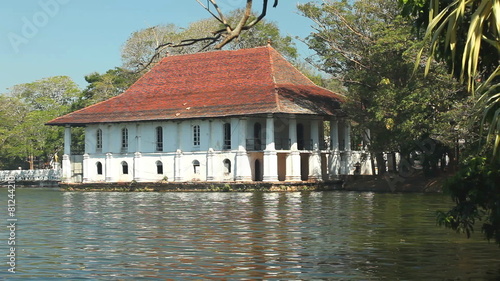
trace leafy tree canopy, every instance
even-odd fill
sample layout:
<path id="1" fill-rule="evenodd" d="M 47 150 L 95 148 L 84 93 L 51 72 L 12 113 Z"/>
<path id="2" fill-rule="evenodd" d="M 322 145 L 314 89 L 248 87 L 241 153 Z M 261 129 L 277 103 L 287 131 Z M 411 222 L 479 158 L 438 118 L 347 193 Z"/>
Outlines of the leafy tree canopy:
<path id="1" fill-rule="evenodd" d="M 433 64 L 431 71 L 433 76 L 413 75 L 414 63 L 421 42 L 412 34 L 412 25 L 400 15 L 401 11 L 397 3 L 391 1 L 375 0 L 360 0 L 358 1 L 330 1 L 319 4 L 313 2 L 299 6 L 299 10 L 314 22 L 314 31 L 306 40 L 310 48 L 316 51 L 318 56 L 311 60 L 323 70 L 342 82 L 346 89 L 347 102 L 344 108 L 355 123 L 354 127 L 360 133 L 367 129 L 371 130 L 370 151 L 377 153 L 394 151 L 407 155 L 414 150 L 418 141 L 427 138 L 449 145 L 454 142 L 450 133 L 445 133 L 452 131 L 451 114 L 466 98 L 463 88 L 446 74 L 443 65 Z M 385 167 L 379 167 L 379 171 L 384 171 Z M 380 158 L 379 164 L 385 162 Z"/>
<path id="2" fill-rule="evenodd" d="M 449 71 L 468 86 L 469 91 L 480 94 L 473 109 L 475 113 L 481 114 L 481 130 L 487 133 L 487 137 L 478 145 L 470 149 L 471 157 L 465 157 L 458 172 L 445 186 L 455 203 L 455 207 L 446 212 L 439 212 L 438 219 L 439 223 L 456 230 L 465 232 L 469 237 L 476 222 L 482 221 L 481 229 L 487 239 L 493 239 L 500 245 L 500 199 L 498 195 L 500 191 L 500 76 L 500 2 L 496 0 L 449 0 L 445 1 L 429 0 L 402 0 L 404 11 L 415 19 L 417 27 L 423 26 L 426 30 L 424 38 L 428 44 L 421 51 L 424 55 L 428 54 L 427 66 L 433 57 L 448 63 Z M 462 130 L 469 130 L 479 122 L 473 122 L 457 127 Z"/>
<path id="3" fill-rule="evenodd" d="M 76 102 L 72 104 L 72 110 L 76 110 L 110 98 L 122 93 L 136 81 L 140 76 L 139 74 L 118 67 L 110 70 L 102 74 L 95 72 L 85 76 L 85 80 L 89 83 L 79 96 Z"/>
<path id="4" fill-rule="evenodd" d="M 0 118 L 4 122 L 0 122 L 0 132 L 3 132 L 0 142 L 0 165 L 2 169 L 15 169 L 20 166 L 26 168 L 31 167 L 28 162 L 38 158 L 40 168 L 44 167 L 62 147 L 62 128 L 50 127 L 43 125 L 52 119 L 69 112 L 72 104 L 80 93 L 78 86 L 68 76 L 56 76 L 39 80 L 35 82 L 22 84 L 14 86 L 7 95 L 0 96 L 2 108 Z"/>

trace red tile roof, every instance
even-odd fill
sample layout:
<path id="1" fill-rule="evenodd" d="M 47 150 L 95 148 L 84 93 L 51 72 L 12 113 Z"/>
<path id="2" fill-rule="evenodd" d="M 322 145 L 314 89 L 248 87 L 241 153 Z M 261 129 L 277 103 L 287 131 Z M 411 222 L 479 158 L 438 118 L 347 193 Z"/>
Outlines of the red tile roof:
<path id="1" fill-rule="evenodd" d="M 166 57 L 123 93 L 110 99 L 54 119 L 46 124 L 51 125 L 80 125 L 94 123 L 143 121 L 250 115 L 268 113 L 283 113 L 306 114 L 335 115 L 344 97 L 316 85 L 302 74 L 270 46 L 232 51 L 219 51 Z"/>

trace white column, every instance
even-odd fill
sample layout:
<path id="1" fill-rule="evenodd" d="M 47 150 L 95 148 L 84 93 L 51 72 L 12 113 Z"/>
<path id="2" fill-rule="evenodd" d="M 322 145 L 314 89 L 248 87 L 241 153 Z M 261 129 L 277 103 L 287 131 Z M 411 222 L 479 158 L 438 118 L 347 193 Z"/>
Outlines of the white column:
<path id="1" fill-rule="evenodd" d="M 239 136 L 238 149 L 236 153 L 235 178 L 236 181 L 252 181 L 252 174 L 250 164 L 250 162 L 246 148 L 247 130 L 247 123 L 248 123 L 246 118 L 239 118 L 239 124 L 238 128 Z"/>
<path id="2" fill-rule="evenodd" d="M 322 180 L 321 165 L 321 157 L 319 147 L 319 120 L 313 119 L 311 122 L 311 137 L 313 148 L 313 150 L 309 159 L 309 175 L 308 180 Z"/>
<path id="3" fill-rule="evenodd" d="M 179 182 L 183 181 L 182 170 L 182 153 L 180 149 L 177 149 L 175 156 L 175 161 L 174 159 L 175 164 L 174 171 L 174 181 Z"/>
<path id="4" fill-rule="evenodd" d="M 216 142 L 217 138 L 215 137 L 217 134 L 216 130 L 215 129 L 216 127 L 213 121 L 214 120 L 209 120 L 209 143 L 208 141 L 209 145 L 207 146 L 213 150 L 216 146 Z"/>
<path id="5" fill-rule="evenodd" d="M 301 181 L 301 169 L 300 152 L 298 151 L 297 136 L 297 122 L 295 116 L 291 115 L 289 119 L 289 132 L 290 144 L 291 144 L 290 148 L 290 152 L 287 156 L 286 163 L 286 181 Z"/>
<path id="6" fill-rule="evenodd" d="M 63 155 L 62 164 L 62 181 L 68 183 L 72 181 L 72 171 L 71 166 L 70 155 L 66 154 Z"/>
<path id="7" fill-rule="evenodd" d="M 209 148 L 208 152 L 207 153 L 206 173 L 206 177 L 207 181 L 213 181 L 215 180 L 214 173 L 213 164 L 214 152 L 213 148 Z"/>
<path id="8" fill-rule="evenodd" d="M 182 122 L 180 121 L 179 120 L 176 124 L 176 131 L 177 135 L 175 139 L 176 139 L 176 148 L 177 150 L 181 150 L 182 148 Z"/>
<path id="9" fill-rule="evenodd" d="M 345 153 L 345 172 L 347 175 L 352 174 L 352 165 L 351 161 L 352 155 L 351 149 L 350 130 L 350 121 L 346 119 L 345 122 L 344 128 L 345 142 L 345 149 L 344 147 Z"/>
<path id="10" fill-rule="evenodd" d="M 331 148 L 329 162 L 329 173 L 330 179 L 334 179 L 338 176 L 339 172 L 340 164 L 339 139 L 338 132 L 338 121 L 336 117 L 332 117 L 330 121 L 330 128 Z"/>
<path id="11" fill-rule="evenodd" d="M 139 124 L 137 124 L 136 127 L 136 148 L 135 152 L 140 152 L 142 151 L 141 144 L 141 128 Z"/>
<path id="12" fill-rule="evenodd" d="M 349 120 L 345 120 L 345 127 L 344 131 L 345 137 L 345 151 L 351 151 L 351 146 L 350 129 L 350 122 Z"/>
<path id="13" fill-rule="evenodd" d="M 72 170 L 70 157 L 71 155 L 71 129 L 70 125 L 66 125 L 65 127 L 64 136 L 64 152 L 62 162 L 62 181 L 65 182 L 71 182 L 72 178 Z"/>
<path id="14" fill-rule="evenodd" d="M 103 153 L 106 152 L 112 152 L 113 143 L 112 142 L 116 140 L 114 138 L 113 140 L 112 127 L 111 125 L 107 125 L 105 130 L 103 130 Z"/>
<path id="15" fill-rule="evenodd" d="M 107 154 L 106 152 L 105 167 L 105 181 L 108 182 L 113 182 L 114 180 L 114 176 L 112 162 L 113 157 L 112 153 L 108 152 Z"/>
<path id="16" fill-rule="evenodd" d="M 312 120 L 311 121 L 311 138 L 313 149 L 314 150 L 318 150 L 319 148 L 319 120 L 315 119 L 314 119 Z"/>
<path id="17" fill-rule="evenodd" d="M 134 153 L 133 166 L 133 178 L 136 182 L 140 182 L 142 180 L 141 169 L 143 168 L 142 165 L 142 156 L 141 152 L 136 152 Z"/>
<path id="18" fill-rule="evenodd" d="M 246 151 L 246 147 L 247 131 L 247 118 L 241 118 L 239 119 L 238 132 L 238 141 L 239 139 L 238 146 L 238 150 L 241 151 Z"/>
<path id="19" fill-rule="evenodd" d="M 216 145 L 214 143 L 215 139 L 214 135 L 215 137 L 216 132 L 214 132 L 214 127 L 215 127 L 212 120 L 209 120 L 208 123 L 209 135 L 207 156 L 206 157 L 206 180 L 209 181 L 213 181 L 215 180 L 214 169 L 213 165 L 214 151 L 213 147 Z"/>
<path id="20" fill-rule="evenodd" d="M 266 130 L 265 139 L 266 143 L 265 150 L 271 151 L 275 151 L 274 129 L 274 119 L 272 114 L 268 114 L 267 116 L 266 123 Z"/>
<path id="21" fill-rule="evenodd" d="M 87 153 L 86 152 L 83 156 L 83 181 L 84 183 L 89 181 L 89 172 L 90 174 L 89 167 L 89 154 Z"/>
<path id="22" fill-rule="evenodd" d="M 64 154 L 69 155 L 71 155 L 71 143 L 72 139 L 71 138 L 71 129 L 70 125 L 66 125 L 65 127 L 64 134 Z"/>
<path id="23" fill-rule="evenodd" d="M 133 180 L 139 183 L 142 179 L 141 174 L 142 165 L 141 142 L 141 128 L 139 124 L 136 124 L 136 135 L 135 140 L 136 140 L 134 157 L 133 162 Z"/>
<path id="24" fill-rule="evenodd" d="M 337 152 L 339 149 L 339 145 L 338 126 L 338 121 L 336 117 L 332 117 L 330 123 L 330 127 L 331 145 L 331 150 L 334 151 L 336 150 Z"/>
<path id="25" fill-rule="evenodd" d="M 274 132 L 274 119 L 272 114 L 268 114 L 266 122 L 266 147 L 264 151 L 264 155 L 263 160 L 264 167 L 263 181 L 278 181 L 278 173 L 277 164 L 278 160 L 277 157 L 277 153 L 275 149 Z"/>

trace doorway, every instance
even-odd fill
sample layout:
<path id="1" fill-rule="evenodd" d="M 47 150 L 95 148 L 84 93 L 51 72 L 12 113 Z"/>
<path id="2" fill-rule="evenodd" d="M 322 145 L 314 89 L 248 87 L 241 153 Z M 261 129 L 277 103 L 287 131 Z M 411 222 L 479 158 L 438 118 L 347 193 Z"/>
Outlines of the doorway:
<path id="1" fill-rule="evenodd" d="M 262 169 L 260 160 L 256 159 L 258 160 L 255 160 L 255 165 L 254 170 L 255 174 L 254 179 L 256 181 L 262 181 Z"/>

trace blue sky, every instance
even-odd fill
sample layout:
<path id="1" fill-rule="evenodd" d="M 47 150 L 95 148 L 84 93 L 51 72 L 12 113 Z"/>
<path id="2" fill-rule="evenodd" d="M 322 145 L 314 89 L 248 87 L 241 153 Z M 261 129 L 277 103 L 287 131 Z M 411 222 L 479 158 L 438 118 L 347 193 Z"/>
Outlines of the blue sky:
<path id="1" fill-rule="evenodd" d="M 80 0 L 8 0 L 2 2 L 0 13 L 0 93 L 5 93 L 9 87 L 17 84 L 33 82 L 40 79 L 53 76 L 64 75 L 70 76 L 82 89 L 86 84 L 83 76 L 93 72 L 102 72 L 121 65 L 120 51 L 123 44 L 132 32 L 154 25 L 172 23 L 182 27 L 193 21 L 209 17 L 208 13 L 194 0 Z M 269 9 L 267 20 L 276 22 L 284 35 L 306 37 L 311 31 L 311 21 L 297 14 L 296 7 L 297 3 L 304 3 L 309 1 L 295 0 L 281 0 L 278 7 Z M 245 0 L 219 0 L 219 5 L 227 10 L 244 6 Z M 299 42 L 299 49 L 303 57 L 313 53 Z"/>

